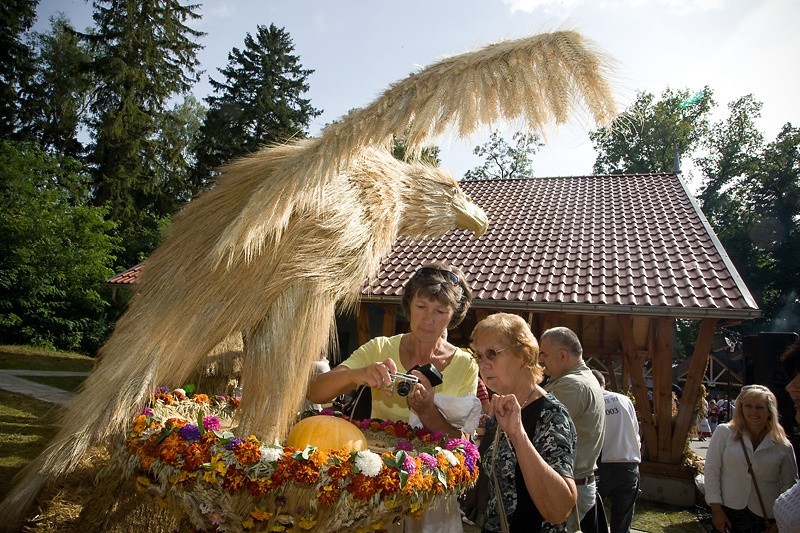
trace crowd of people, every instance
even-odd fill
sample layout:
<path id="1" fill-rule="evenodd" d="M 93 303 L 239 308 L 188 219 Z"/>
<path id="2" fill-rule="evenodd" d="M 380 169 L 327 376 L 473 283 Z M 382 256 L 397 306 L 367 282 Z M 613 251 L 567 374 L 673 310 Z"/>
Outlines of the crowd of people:
<path id="1" fill-rule="evenodd" d="M 450 344 L 447 331 L 460 325 L 471 304 L 471 290 L 461 269 L 437 261 L 420 268 L 405 285 L 401 304 L 409 323 L 408 333 L 371 339 L 333 369 L 316 374 L 309 387 L 308 401 L 321 405 L 361 387 L 371 389 L 371 418 L 402 420 L 456 437 L 480 439 L 482 469 L 472 502 L 480 506 L 479 513 L 467 513 L 484 532 L 630 532 L 640 481 L 641 444 L 635 406 L 627 396 L 606 390 L 603 374 L 586 366 L 579 337 L 565 326 L 546 329 L 537 341 L 527 322 L 515 314 L 495 313 L 478 322 L 471 333 L 469 350 Z M 766 386 L 754 385 L 743 388 L 736 402 L 707 402 L 704 406 L 702 435 L 711 436 L 706 463 L 706 499 L 713 512 L 713 526 L 720 532 L 800 531 L 800 496 L 794 452 L 778 419 L 775 396 Z M 464 531 L 458 503 L 450 499 L 428 510 L 422 520 L 407 519 L 393 526 L 395 531 L 454 532 Z M 782 357 L 793 378 L 787 389 L 794 401 L 800 423 L 800 345 Z M 397 387 L 397 376 L 414 376 L 417 382 L 401 394 Z M 603 498 L 610 504 L 610 518 L 606 518 Z"/>

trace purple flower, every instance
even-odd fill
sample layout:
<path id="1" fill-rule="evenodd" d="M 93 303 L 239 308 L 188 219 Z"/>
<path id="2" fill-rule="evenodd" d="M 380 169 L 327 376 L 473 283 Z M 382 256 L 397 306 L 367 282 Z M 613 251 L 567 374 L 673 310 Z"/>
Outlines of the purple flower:
<path id="1" fill-rule="evenodd" d="M 399 450 L 408 451 L 412 451 L 413 447 L 411 442 L 407 440 L 398 440 L 396 444 L 396 449 Z"/>
<path id="2" fill-rule="evenodd" d="M 465 465 L 469 472 L 474 472 L 475 467 L 477 462 L 476 458 L 468 454 L 465 458 Z"/>
<path id="3" fill-rule="evenodd" d="M 402 470 L 406 472 L 410 475 L 414 474 L 416 470 L 416 464 L 412 457 L 406 456 L 402 466 Z"/>
<path id="4" fill-rule="evenodd" d="M 359 424 L 360 429 L 370 429 L 371 419 L 367 418 L 362 420 L 361 420 Z"/>
<path id="5" fill-rule="evenodd" d="M 161 386 L 156 389 L 157 394 L 158 393 L 168 393 L 170 392 L 170 388 L 166 386 Z"/>
<path id="6" fill-rule="evenodd" d="M 333 410 L 329 408 L 323 408 L 319 413 L 320 415 L 333 416 L 337 413 Z"/>
<path id="7" fill-rule="evenodd" d="M 152 417 L 153 416 L 153 412 L 152 411 L 149 407 L 145 406 L 144 405 L 141 409 L 139 414 L 143 414 L 148 417 Z"/>
<path id="8" fill-rule="evenodd" d="M 199 439 L 201 435 L 198 426 L 191 424 L 187 424 L 179 429 L 180 436 L 187 440 L 195 440 Z"/>
<path id="9" fill-rule="evenodd" d="M 438 468 L 438 464 L 437 459 L 425 452 L 420 452 L 418 457 L 424 464 L 433 469 Z"/>
<path id="10" fill-rule="evenodd" d="M 205 430 L 214 431 L 219 430 L 221 426 L 219 419 L 215 416 L 208 416 L 202 418 L 202 423 Z"/>
<path id="11" fill-rule="evenodd" d="M 231 438 L 229 442 L 225 447 L 228 450 L 233 450 L 242 443 L 245 442 L 243 438 L 235 436 Z"/>

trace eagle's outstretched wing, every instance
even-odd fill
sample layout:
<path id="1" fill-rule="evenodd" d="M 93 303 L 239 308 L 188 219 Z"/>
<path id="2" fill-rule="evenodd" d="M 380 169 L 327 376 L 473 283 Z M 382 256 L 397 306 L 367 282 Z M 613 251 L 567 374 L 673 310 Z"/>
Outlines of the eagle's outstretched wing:
<path id="1" fill-rule="evenodd" d="M 615 103 L 608 80 L 609 62 L 586 38 L 574 31 L 560 31 L 494 44 L 479 50 L 446 58 L 393 85 L 369 106 L 351 112 L 340 121 L 327 127 L 318 138 L 303 141 L 303 148 L 284 160 L 281 166 L 253 194 L 239 216 L 220 237 L 215 250 L 221 260 L 227 259 L 229 263 L 242 256 L 247 259 L 257 256 L 265 238 L 278 239 L 298 201 L 313 204 L 321 195 L 325 184 L 349 164 L 350 160 L 365 146 L 376 145 L 388 147 L 393 135 L 403 136 L 410 154 L 419 151 L 426 140 L 456 126 L 459 134 L 464 137 L 482 126 L 493 124 L 499 120 L 524 119 L 533 131 L 544 132 L 547 126 L 566 122 L 571 111 L 583 106 L 598 123 L 607 123 L 615 114 Z"/>

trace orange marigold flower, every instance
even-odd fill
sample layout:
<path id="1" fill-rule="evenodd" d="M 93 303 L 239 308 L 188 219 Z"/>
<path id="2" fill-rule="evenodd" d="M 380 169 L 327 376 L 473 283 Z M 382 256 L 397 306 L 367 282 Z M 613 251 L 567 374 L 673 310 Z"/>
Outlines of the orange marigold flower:
<path id="1" fill-rule="evenodd" d="M 328 506 L 334 505 L 338 501 L 341 491 L 341 489 L 337 486 L 328 485 L 324 485 L 316 495 L 317 500 L 323 505 Z"/>
<path id="2" fill-rule="evenodd" d="M 244 485 L 244 472 L 236 467 L 230 467 L 226 473 L 222 482 L 222 487 L 231 492 L 235 492 Z"/>
<path id="3" fill-rule="evenodd" d="M 208 395 L 204 394 L 196 394 L 192 397 L 197 403 L 201 404 L 205 404 L 210 402 Z"/>
<path id="4" fill-rule="evenodd" d="M 384 495 L 395 493 L 399 488 L 399 477 L 397 472 L 395 469 L 387 468 L 383 468 L 376 477 L 376 481 L 377 489 Z"/>
<path id="5" fill-rule="evenodd" d="M 188 471 L 193 471 L 199 469 L 203 463 L 208 463 L 211 459 L 210 449 L 198 442 L 191 443 L 184 454 L 184 463 L 183 470 Z"/>
<path id="6" fill-rule="evenodd" d="M 347 491 L 351 493 L 356 499 L 363 500 L 368 500 L 376 493 L 375 478 L 371 478 L 360 473 L 358 473 L 352 477 L 351 481 L 347 486 Z"/>
<path id="7" fill-rule="evenodd" d="M 309 461 L 296 461 L 292 469 L 292 476 L 294 480 L 300 483 L 311 484 L 316 483 L 319 477 L 319 469 Z"/>
<path id="8" fill-rule="evenodd" d="M 147 426 L 147 419 L 146 415 L 142 414 L 134 418 L 133 429 L 136 433 L 141 433 Z"/>
<path id="9" fill-rule="evenodd" d="M 260 445 L 256 442 L 248 440 L 239 444 L 239 445 L 234 448 L 234 454 L 241 465 L 246 466 L 258 462 L 260 459 L 261 454 L 260 449 Z"/>

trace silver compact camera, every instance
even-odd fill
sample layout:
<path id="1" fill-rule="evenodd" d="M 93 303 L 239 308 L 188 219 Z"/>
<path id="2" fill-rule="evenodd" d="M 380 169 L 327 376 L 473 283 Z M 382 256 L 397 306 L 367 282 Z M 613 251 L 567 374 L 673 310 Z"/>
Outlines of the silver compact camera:
<path id="1" fill-rule="evenodd" d="M 389 388 L 396 391 L 399 396 L 404 397 L 408 396 L 415 384 L 419 383 L 419 378 L 413 375 L 401 373 L 390 374 L 391 380 L 391 384 Z"/>

